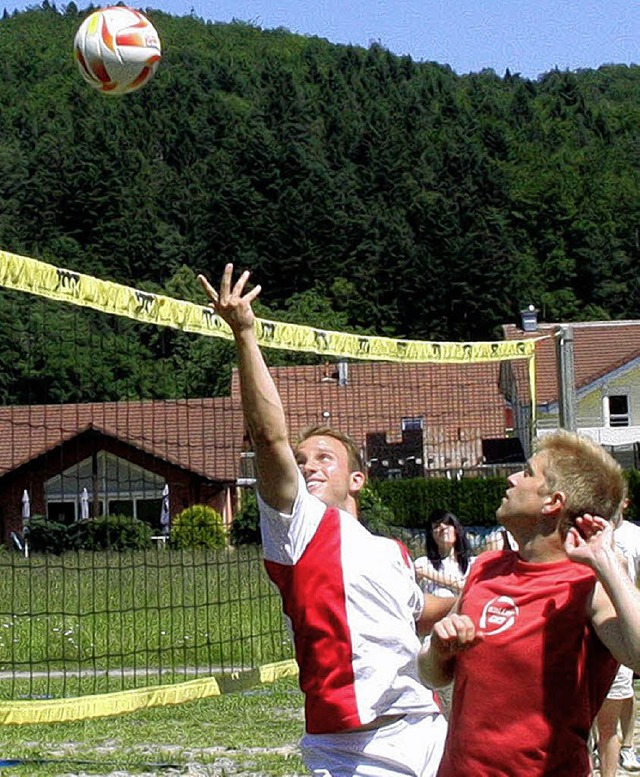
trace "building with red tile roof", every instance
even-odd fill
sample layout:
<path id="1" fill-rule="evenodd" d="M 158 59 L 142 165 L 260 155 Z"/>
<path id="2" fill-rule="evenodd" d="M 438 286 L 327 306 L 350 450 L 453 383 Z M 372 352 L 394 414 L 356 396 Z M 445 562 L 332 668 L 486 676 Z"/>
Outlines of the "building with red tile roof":
<path id="1" fill-rule="evenodd" d="M 562 408 L 560 402 L 565 393 L 560 390 L 559 376 L 564 370 L 559 370 L 560 356 L 559 339 L 563 330 L 570 329 L 569 343 L 571 347 L 575 390 L 575 413 L 576 430 L 617 451 L 621 459 L 631 467 L 635 448 L 640 441 L 640 320 L 557 323 L 538 322 L 534 315 L 532 322 L 526 329 L 510 324 L 503 326 L 505 339 L 541 338 L 536 347 L 536 388 L 537 432 L 541 434 L 559 426 Z M 528 407 L 529 397 L 527 378 L 519 364 L 513 363 L 505 366 L 503 373 L 503 387 L 506 396 L 513 404 L 516 417 L 521 406 Z"/>
<path id="2" fill-rule="evenodd" d="M 240 405 L 238 375 L 234 371 L 230 396 L 218 398 L 0 407 L 0 529 L 5 540 L 12 531 L 21 532 L 21 497 L 28 492 L 31 513 L 70 522 L 81 517 L 83 489 L 88 493 L 90 515 L 124 512 L 147 520 L 159 531 L 162 491 L 168 485 L 171 515 L 192 504 L 205 503 L 220 511 L 228 525 L 236 508 L 239 487 L 251 482 L 250 459 Z M 500 365 L 495 362 L 472 364 L 408 364 L 361 362 L 273 368 L 272 372 L 284 403 L 292 438 L 309 425 L 330 425 L 351 435 L 361 448 L 371 476 L 387 478 L 471 472 L 485 465 L 485 444 L 505 440 L 509 422 L 500 388 Z"/>
<path id="3" fill-rule="evenodd" d="M 216 508 L 228 522 L 232 512 L 231 500 L 237 476 L 238 434 L 242 440 L 242 419 L 238 409 L 229 398 L 195 400 L 143 401 L 55 405 L 9 406 L 0 408 L 0 520 L 3 538 L 21 529 L 21 505 L 24 492 L 28 493 L 31 512 L 69 523 L 80 516 L 82 490 L 86 488 L 90 498 L 90 513 L 95 514 L 124 512 L 148 520 L 158 530 L 163 487 L 170 484 L 170 510 L 173 515 L 190 504 L 203 503 Z"/>

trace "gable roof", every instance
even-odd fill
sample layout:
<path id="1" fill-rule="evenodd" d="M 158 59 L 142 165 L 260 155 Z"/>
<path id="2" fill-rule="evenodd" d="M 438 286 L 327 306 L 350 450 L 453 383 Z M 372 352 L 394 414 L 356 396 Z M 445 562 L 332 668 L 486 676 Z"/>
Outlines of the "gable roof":
<path id="1" fill-rule="evenodd" d="M 442 445 L 449 441 L 460 442 L 471 430 L 479 437 L 503 437 L 505 430 L 505 403 L 499 387 L 499 362 L 468 364 L 411 364 L 368 362 L 356 362 L 347 364 L 346 385 L 340 385 L 336 364 L 271 368 L 271 372 L 284 402 L 292 439 L 304 428 L 312 425 L 327 424 L 348 434 L 361 446 L 365 446 L 367 433 L 387 432 L 389 442 L 400 442 L 402 438 L 402 418 L 422 417 L 426 444 Z M 232 394 L 236 396 L 239 389 L 238 375 L 234 372 Z"/>
<path id="2" fill-rule="evenodd" d="M 574 368 L 576 390 L 583 388 L 640 356 L 640 320 L 610 321 L 558 323 L 539 323 L 536 332 L 525 332 L 514 324 L 503 325 L 504 339 L 520 339 L 545 336 L 536 346 L 536 381 L 537 401 L 540 406 L 557 402 L 559 393 L 557 377 L 556 334 L 559 327 L 572 327 L 573 333 Z M 520 385 L 520 397 L 528 396 L 526 381 L 519 369 L 514 369 Z"/>
<path id="3" fill-rule="evenodd" d="M 336 364 L 271 368 L 272 374 L 282 397 L 292 439 L 304 428 L 314 425 L 329 425 L 349 434 L 364 449 L 368 434 L 385 433 L 389 443 L 402 441 L 402 418 L 422 418 L 426 445 L 455 449 L 459 455 L 467 440 L 505 436 L 504 400 L 499 390 L 499 364 L 408 364 L 369 362 L 348 364 L 343 386 L 337 378 Z M 0 477 L 89 431 L 98 432 L 213 481 L 235 481 L 239 475 L 241 452 L 246 449 L 238 373 L 233 371 L 231 397 L 200 399 L 131 401 L 58 405 L 0 406 Z"/>
<path id="4" fill-rule="evenodd" d="M 122 402 L 0 407 L 0 477 L 33 459 L 90 430 L 97 431 L 208 479 L 219 481 L 236 479 L 242 440 L 242 420 L 239 411 L 228 398 L 209 399 L 130 401 Z"/>

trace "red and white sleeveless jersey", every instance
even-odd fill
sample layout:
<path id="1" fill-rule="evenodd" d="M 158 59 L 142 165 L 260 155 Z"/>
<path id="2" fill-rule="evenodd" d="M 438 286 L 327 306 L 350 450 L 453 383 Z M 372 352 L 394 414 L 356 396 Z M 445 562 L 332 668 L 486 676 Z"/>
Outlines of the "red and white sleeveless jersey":
<path id="1" fill-rule="evenodd" d="M 413 567 L 405 548 L 396 541 L 371 535 L 350 513 L 327 506 L 309 492 L 300 474 L 299 492 L 291 514 L 284 516 L 260 501 L 262 539 L 266 570 L 281 593 L 284 611 L 291 621 L 297 661 L 300 669 L 300 685 L 305 695 L 306 731 L 312 734 L 339 732 L 364 725 L 379 716 L 415 712 L 438 713 L 432 693 L 418 680 L 416 659 L 420 644 L 415 628 L 415 621 L 423 609 L 423 595 L 415 580 Z"/>

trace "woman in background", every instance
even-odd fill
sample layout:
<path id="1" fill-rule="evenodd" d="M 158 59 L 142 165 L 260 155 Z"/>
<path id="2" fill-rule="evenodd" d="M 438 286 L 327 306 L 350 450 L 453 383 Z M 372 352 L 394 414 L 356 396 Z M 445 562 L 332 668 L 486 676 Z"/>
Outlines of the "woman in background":
<path id="1" fill-rule="evenodd" d="M 418 581 L 425 592 L 442 597 L 453 597 L 459 595 L 463 587 L 473 559 L 468 538 L 460 522 L 454 514 L 445 510 L 435 510 L 428 518 L 426 530 L 426 555 L 415 560 L 415 568 Z"/>
<path id="2" fill-rule="evenodd" d="M 459 595 L 463 588 L 472 563 L 475 558 L 472 554 L 469 541 L 464 529 L 455 515 L 445 510 L 435 510 L 428 518 L 426 530 L 426 555 L 416 559 L 414 563 L 417 580 L 424 592 L 441 597 L 454 597 Z M 438 690 L 436 695 L 443 713 L 448 719 L 451 706 L 452 685 Z M 425 640 L 430 640 L 428 635 Z"/>

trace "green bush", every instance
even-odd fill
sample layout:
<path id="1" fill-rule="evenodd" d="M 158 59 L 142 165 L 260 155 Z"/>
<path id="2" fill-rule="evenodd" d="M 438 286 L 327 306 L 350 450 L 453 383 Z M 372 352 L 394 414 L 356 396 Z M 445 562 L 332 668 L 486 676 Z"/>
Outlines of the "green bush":
<path id="1" fill-rule="evenodd" d="M 464 526 L 491 527 L 496 525 L 495 513 L 505 493 L 507 482 L 506 477 L 464 477 L 458 480 L 443 478 L 421 478 L 397 480 L 371 480 L 359 495 L 359 519 L 372 533 L 384 536 L 403 536 L 401 528 L 423 528 L 430 513 L 436 509 L 449 509 L 458 516 Z M 255 493 L 249 491 L 242 510 L 234 519 L 230 534 L 231 542 L 235 545 L 260 543 L 258 508 Z M 640 470 L 631 470 L 626 473 L 628 480 L 631 503 L 626 516 L 629 520 L 640 520 Z"/>
<path id="2" fill-rule="evenodd" d="M 466 477 L 459 480 L 442 478 L 419 478 L 402 480 L 372 481 L 370 486 L 394 515 L 394 523 L 401 526 L 416 528 L 424 526 L 428 516 L 434 509 L 447 509 L 455 513 L 463 524 L 477 526 L 495 526 L 495 512 L 501 501 L 507 486 L 506 478 L 498 477 Z"/>
<path id="3" fill-rule="evenodd" d="M 626 472 L 628 484 L 630 503 L 629 507 L 625 515 L 626 519 L 632 521 L 636 521 L 640 520 L 640 511 L 639 507 L 640 503 L 640 471 L 633 469 Z"/>
<path id="4" fill-rule="evenodd" d="M 373 533 L 383 536 L 399 537 L 399 528 L 423 528 L 427 518 L 433 510 L 445 508 L 455 513 L 463 524 L 475 526 L 492 526 L 496 524 L 495 512 L 507 488 L 506 478 L 496 477 L 485 478 L 469 477 L 458 480 L 443 478 L 421 478 L 383 481 L 371 480 L 359 494 L 359 518 L 363 525 Z M 230 532 L 230 543 L 237 545 L 261 543 L 256 492 L 248 491 L 242 509 L 235 517 Z M 638 492 L 640 497 L 640 478 L 638 478 Z"/>
<path id="5" fill-rule="evenodd" d="M 170 544 L 174 547 L 180 549 L 200 547 L 212 549 L 221 549 L 226 547 L 226 534 L 222 517 L 217 511 L 207 505 L 194 505 L 183 510 L 174 517 L 170 537 Z"/>
<path id="6" fill-rule="evenodd" d="M 261 544 L 261 538 L 259 526 L 259 514 L 257 500 L 255 491 L 247 489 L 243 491 L 243 507 L 235 517 L 231 525 L 229 537 L 231 543 L 235 546 L 250 544 Z"/>
<path id="7" fill-rule="evenodd" d="M 67 531 L 68 547 L 78 550 L 88 550 L 92 551 L 109 550 L 121 551 L 134 550 L 144 550 L 150 548 L 152 544 L 151 537 L 153 533 L 151 526 L 145 522 L 126 515 L 101 516 L 94 519 L 78 522 L 70 526 Z"/>
<path id="8" fill-rule="evenodd" d="M 48 520 L 43 516 L 39 515 L 35 515 L 30 518 L 28 531 L 25 537 L 29 544 L 30 552 L 39 553 L 48 553 L 59 555 L 68 549 L 67 530 L 66 524 Z"/>
<path id="9" fill-rule="evenodd" d="M 464 525 L 483 526 L 492 526 L 496 524 L 495 513 L 500 504 L 508 486 L 506 478 L 502 477 L 476 477 L 472 478 L 463 478 L 458 481 L 453 481 L 454 485 L 453 491 L 454 501 L 453 511 L 459 518 Z"/>
<path id="10" fill-rule="evenodd" d="M 395 522 L 392 510 L 384 504 L 378 494 L 367 485 L 359 495 L 359 519 L 372 533 L 384 536 L 391 536 L 390 526 Z M 254 491 L 249 491 L 244 498 L 244 503 L 242 509 L 234 518 L 230 531 L 230 540 L 233 545 L 254 544 L 261 544 L 261 539 L 259 525 L 259 514 L 256 495 Z"/>
<path id="11" fill-rule="evenodd" d="M 380 536 L 389 537 L 393 535 L 392 527 L 395 522 L 393 511 L 386 505 L 385 505 L 377 492 L 367 485 L 360 492 L 358 501 L 359 511 L 359 521 L 372 533 Z"/>

